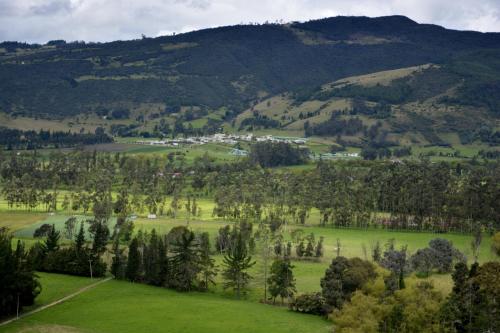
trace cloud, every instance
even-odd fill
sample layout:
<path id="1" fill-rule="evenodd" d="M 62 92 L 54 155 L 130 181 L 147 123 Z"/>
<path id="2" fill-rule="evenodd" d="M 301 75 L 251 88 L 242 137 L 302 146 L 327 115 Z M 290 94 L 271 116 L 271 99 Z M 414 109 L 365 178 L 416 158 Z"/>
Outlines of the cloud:
<path id="1" fill-rule="evenodd" d="M 57 15 L 62 12 L 68 13 L 72 10 L 72 5 L 70 0 L 54 0 L 30 7 L 31 12 L 35 15 Z"/>
<path id="2" fill-rule="evenodd" d="M 100 41 L 122 40 L 140 38 L 141 34 L 152 36 L 184 32 L 203 28 L 252 22 L 301 21 L 339 15 L 363 15 L 368 16 L 405 15 L 418 22 L 442 25 L 448 28 L 464 30 L 500 31 L 500 1 L 496 0 L 349 0 L 202 0 L 25 0 L 0 0 L 0 40 L 13 40 L 43 43 L 53 39 Z"/>

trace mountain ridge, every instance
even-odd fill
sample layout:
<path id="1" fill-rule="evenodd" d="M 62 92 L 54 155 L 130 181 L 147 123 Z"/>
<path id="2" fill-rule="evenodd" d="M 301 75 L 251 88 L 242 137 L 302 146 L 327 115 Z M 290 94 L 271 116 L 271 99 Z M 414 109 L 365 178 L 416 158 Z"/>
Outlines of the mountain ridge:
<path id="1" fill-rule="evenodd" d="M 211 28 L 170 36 L 104 43 L 88 43 L 53 41 L 40 45 L 5 42 L 0 44 L 0 111 L 9 116 L 53 119 L 105 117 L 110 125 L 125 124 L 146 130 L 159 127 L 161 120 L 173 127 L 175 122 L 194 126 L 211 124 L 211 130 L 221 125 L 233 127 L 236 117 L 266 99 L 285 93 L 296 105 L 308 101 L 347 98 L 351 113 L 353 100 L 361 99 L 368 107 L 389 103 L 393 115 L 408 117 L 401 110 L 411 108 L 411 112 L 423 113 L 439 131 L 460 119 L 473 119 L 474 126 L 487 126 L 492 133 L 497 128 L 500 111 L 500 99 L 495 93 L 500 85 L 500 34 L 452 30 L 435 25 L 418 23 L 404 16 L 368 17 L 339 17 L 281 24 L 239 25 Z M 351 84 L 341 89 L 335 89 L 326 96 L 322 86 L 345 78 L 426 65 L 438 65 L 417 75 L 397 79 L 383 89 L 377 86 L 369 88 Z M 277 129 L 293 120 L 283 113 L 269 121 L 255 116 L 248 129 L 262 128 L 261 123 L 271 122 Z M 440 115 L 417 111 L 419 105 L 437 106 L 438 110 L 447 110 L 455 105 L 458 110 L 456 115 L 447 111 Z M 366 118 L 387 122 L 388 132 L 396 131 L 394 122 L 367 114 Z M 345 114 L 347 118 L 356 114 Z"/>

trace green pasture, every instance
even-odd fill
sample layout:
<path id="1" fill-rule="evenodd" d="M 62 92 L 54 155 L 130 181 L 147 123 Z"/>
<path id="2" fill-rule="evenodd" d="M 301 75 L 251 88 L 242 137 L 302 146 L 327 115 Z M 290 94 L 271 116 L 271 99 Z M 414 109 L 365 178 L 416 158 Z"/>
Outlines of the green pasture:
<path id="1" fill-rule="evenodd" d="M 271 332 L 275 333 L 286 332 L 328 332 L 331 324 L 319 317 L 291 312 L 284 307 L 276 307 L 252 302 L 240 301 L 219 296 L 212 293 L 182 293 L 150 286 L 112 280 L 97 286 L 65 302 L 0 328 L 0 332 L 100 332 L 104 333 L 151 332 L 193 333 L 204 332 L 231 333 L 235 332 L 246 333 Z"/>
<path id="2" fill-rule="evenodd" d="M 100 280 L 98 279 L 91 279 L 86 277 L 82 277 L 58 274 L 39 272 L 37 274 L 41 283 L 41 291 L 35 300 L 35 304 L 32 306 L 25 309 L 25 311 L 28 311 L 55 301 L 77 291 L 82 288 Z"/>

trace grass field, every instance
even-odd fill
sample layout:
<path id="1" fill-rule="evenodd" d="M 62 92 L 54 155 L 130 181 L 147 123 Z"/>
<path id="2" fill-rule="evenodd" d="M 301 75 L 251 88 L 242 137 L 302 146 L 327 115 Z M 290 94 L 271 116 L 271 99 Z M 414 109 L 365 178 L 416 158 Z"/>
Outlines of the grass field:
<path id="1" fill-rule="evenodd" d="M 302 229 L 304 236 L 313 232 L 316 238 L 324 237 L 324 257 L 317 261 L 293 260 L 296 281 L 298 293 L 320 291 L 320 280 L 332 259 L 337 255 L 337 238 L 340 242 L 340 255 L 348 257 L 359 257 L 371 260 L 371 250 L 378 240 L 382 246 L 390 239 L 394 239 L 396 247 L 407 245 L 409 254 L 414 253 L 417 249 L 426 247 L 431 239 L 438 238 L 445 238 L 453 242 L 454 246 L 471 259 L 470 243 L 472 239 L 470 235 L 456 234 L 442 234 L 392 231 L 381 229 L 338 229 L 327 227 L 318 227 L 316 222 L 305 226 L 287 225 L 283 235 L 286 241 L 291 239 L 291 230 Z M 26 213 L 11 213 L 3 211 L 0 215 L 0 221 L 6 221 L 12 215 L 19 216 L 14 222 L 7 222 L 16 229 L 15 236 L 25 241 L 27 246 L 31 246 L 36 241 L 32 239 L 33 231 L 39 226 L 44 223 L 54 224 L 61 231 L 64 227 L 64 223 L 70 215 L 61 214 L 53 215 L 32 213 L 33 217 Z M 211 215 L 213 204 L 210 200 L 200 200 L 199 203 L 202 208 L 201 217 L 197 217 L 189 221 L 189 227 L 196 232 L 208 232 L 213 245 L 218 229 L 232 222 L 214 219 Z M 134 222 L 136 231 L 150 232 L 153 228 L 160 234 L 167 234 L 173 227 L 181 225 L 188 226 L 188 222 L 184 212 L 177 219 L 162 217 L 155 219 L 137 218 Z M 249 301 L 256 303 L 263 298 L 263 285 L 262 268 L 259 257 L 255 255 L 257 262 L 250 272 L 254 278 L 251 282 L 248 297 Z M 439 290 L 446 294 L 451 290 L 451 278 L 449 274 L 442 275 L 434 274 L 430 279 Z M 481 245 L 479 258 L 480 262 L 495 260 L 490 250 L 491 244 L 490 237 L 485 234 Z M 213 291 L 218 295 L 232 300 L 233 294 L 229 291 L 224 291 L 221 286 L 223 282 L 220 273 L 216 280 L 218 284 Z M 222 262 L 222 255 L 215 255 L 214 257 L 219 267 Z M 419 280 L 415 277 L 409 277 L 409 283 Z M 105 260 L 109 263 L 110 257 L 106 256 Z M 19 217 L 20 216 L 26 216 L 26 221 Z M 110 227 L 115 222 L 110 221 Z M 81 215 L 79 219 L 86 219 Z"/>
<path id="2" fill-rule="evenodd" d="M 39 280 L 42 286 L 41 292 L 37 297 L 33 306 L 23 309 L 27 311 L 31 310 L 62 298 L 82 288 L 98 281 L 100 279 L 95 279 L 91 280 L 90 278 L 73 276 L 58 274 L 53 274 L 38 272 Z"/>
<path id="3" fill-rule="evenodd" d="M 284 308 L 224 298 L 210 293 L 193 293 L 185 294 L 150 286 L 117 281 L 109 281 L 83 293 L 68 301 L 25 318 L 19 321 L 0 328 L 0 332 L 95 332 L 108 333 L 146 332 L 150 333 L 161 332 L 183 333 L 214 332 L 222 333 L 229 332 L 249 333 L 270 332 L 276 333 L 285 332 L 328 332 L 331 324 L 318 317 L 294 313 Z"/>

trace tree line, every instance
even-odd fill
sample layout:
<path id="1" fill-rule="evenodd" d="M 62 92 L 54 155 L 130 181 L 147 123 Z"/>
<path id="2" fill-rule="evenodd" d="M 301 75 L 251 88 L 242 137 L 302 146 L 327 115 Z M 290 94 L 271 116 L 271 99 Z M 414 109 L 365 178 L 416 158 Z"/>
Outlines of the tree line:
<path id="1" fill-rule="evenodd" d="M 49 211 L 60 209 L 87 213 L 98 208 L 106 215 L 115 214 L 123 223 L 130 214 L 144 212 L 175 217 L 183 210 L 190 220 L 200 214 L 199 198 L 209 198 L 214 200 L 213 216 L 221 219 L 263 222 L 274 228 L 280 225 L 309 223 L 312 211 L 319 211 L 319 220 L 313 222 L 325 226 L 365 228 L 369 227 L 442 232 L 456 231 L 471 232 L 478 228 L 494 231 L 500 227 L 500 190 L 497 185 L 500 181 L 500 164 L 496 162 L 444 163 L 431 163 L 427 161 L 350 161 L 335 163 L 319 161 L 315 168 L 296 171 L 262 168 L 259 163 L 273 166 L 277 158 L 272 151 L 265 148 L 238 162 L 222 164 L 216 162 L 207 154 L 188 164 L 182 155 L 172 154 L 150 158 L 119 154 L 80 152 L 50 155 L 44 159 L 34 155 L 20 155 L 0 152 L 0 169 L 2 196 L 9 206 L 33 209 L 42 205 Z"/>
<path id="2" fill-rule="evenodd" d="M 102 128 L 97 128 L 94 133 L 76 133 L 69 131 L 54 131 L 44 130 L 36 131 L 32 130 L 24 131 L 25 130 L 12 129 L 0 126 L 0 146 L 4 146 L 6 150 L 11 150 L 15 149 L 20 150 L 31 150 L 52 147 L 57 148 L 74 147 L 80 145 L 89 145 L 114 142 L 113 141 L 112 137 L 108 136 Z"/>

